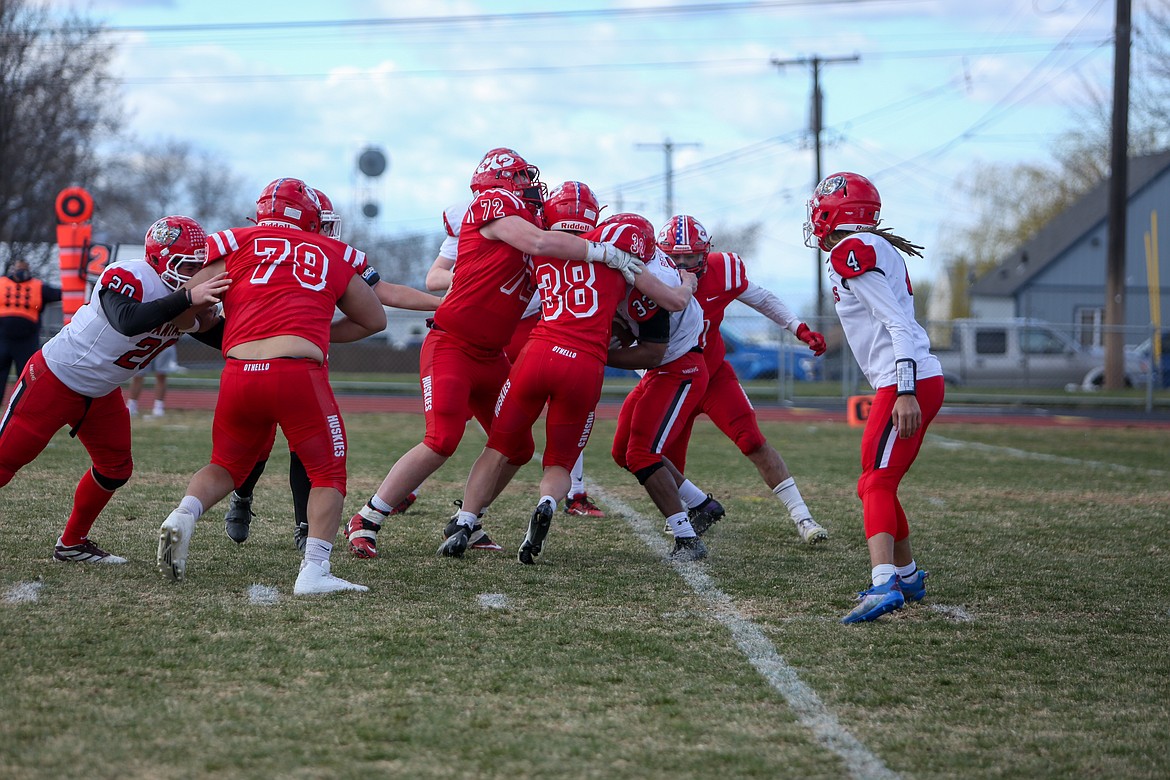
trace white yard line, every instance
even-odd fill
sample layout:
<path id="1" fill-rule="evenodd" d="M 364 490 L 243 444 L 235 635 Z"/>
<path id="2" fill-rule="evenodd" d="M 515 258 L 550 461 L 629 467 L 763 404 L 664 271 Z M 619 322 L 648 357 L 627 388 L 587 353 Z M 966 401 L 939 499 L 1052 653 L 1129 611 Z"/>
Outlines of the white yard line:
<path id="1" fill-rule="evenodd" d="M 478 595 L 478 602 L 481 607 L 485 609 L 507 609 L 510 605 L 509 600 L 505 594 L 499 593 L 482 593 Z"/>
<path id="2" fill-rule="evenodd" d="M 927 433 L 925 437 L 932 442 L 949 449 L 967 449 L 1004 454 L 1017 458 L 1057 463 L 1074 466 L 1096 468 L 1126 473 L 1146 474 L 1152 476 L 1170 476 L 1170 472 L 1162 470 L 1133 467 L 1109 463 L 1027 451 L 1009 447 L 946 438 L 933 433 Z"/>
<path id="3" fill-rule="evenodd" d="M 776 691 L 780 693 L 796 715 L 799 722 L 813 733 L 817 740 L 842 760 L 852 778 L 898 778 L 897 774 L 843 727 L 814 691 L 799 679 L 795 669 L 788 665 L 760 627 L 738 612 L 732 599 L 704 572 L 701 563 L 672 563 L 679 575 L 706 604 L 716 619 L 730 631 L 738 647 L 752 665 Z M 665 538 L 659 531 L 663 521 L 645 517 L 593 482 L 589 489 L 605 502 L 610 510 L 621 514 L 639 538 L 656 553 L 666 558 L 670 552 Z"/>
<path id="4" fill-rule="evenodd" d="M 247 595 L 250 604 L 257 606 L 270 606 L 279 602 L 280 596 L 278 588 L 259 584 L 254 584 L 248 587 Z"/>
<path id="5" fill-rule="evenodd" d="M 4 603 L 15 604 L 37 602 L 39 599 L 39 593 L 42 588 L 44 583 L 39 581 L 28 582 L 22 581 L 11 586 L 4 594 L 2 599 Z"/>

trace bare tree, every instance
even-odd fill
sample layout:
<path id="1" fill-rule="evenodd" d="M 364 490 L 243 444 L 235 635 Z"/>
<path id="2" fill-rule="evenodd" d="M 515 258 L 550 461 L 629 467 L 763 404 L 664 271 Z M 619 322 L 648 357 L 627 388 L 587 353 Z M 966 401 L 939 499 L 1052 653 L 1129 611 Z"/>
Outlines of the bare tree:
<path id="1" fill-rule="evenodd" d="M 41 266 L 51 258 L 51 252 L 43 252 L 44 257 L 33 256 L 21 246 L 55 241 L 55 199 L 60 190 L 71 185 L 90 185 L 100 164 L 94 150 L 99 139 L 117 130 L 121 120 L 121 103 L 108 69 L 112 47 L 101 39 L 101 27 L 77 16 L 69 16 L 62 21 L 50 18 L 47 4 L 21 0 L 0 0 L 0 172 L 0 240 Z"/>
<path id="2" fill-rule="evenodd" d="M 138 141 L 127 142 L 117 151 L 108 156 L 94 186 L 95 210 L 94 226 L 96 234 L 108 243 L 130 243 L 141 240 L 148 226 L 161 216 L 176 214 L 191 216 L 210 231 L 244 224 L 247 217 L 254 214 L 254 201 L 246 195 L 244 182 L 227 165 L 208 152 L 194 150 L 187 141 L 166 140 L 154 144 Z"/>

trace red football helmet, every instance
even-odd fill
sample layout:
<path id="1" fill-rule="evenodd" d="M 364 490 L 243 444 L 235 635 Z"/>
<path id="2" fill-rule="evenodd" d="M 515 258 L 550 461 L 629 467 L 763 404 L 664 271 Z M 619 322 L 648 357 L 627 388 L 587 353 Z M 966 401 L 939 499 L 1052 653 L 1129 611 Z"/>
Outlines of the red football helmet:
<path id="1" fill-rule="evenodd" d="M 257 202 L 256 223 L 269 222 L 283 223 L 310 232 L 321 233 L 321 206 L 316 191 L 301 180 L 293 178 L 282 178 L 273 181 L 263 190 Z"/>
<path id="2" fill-rule="evenodd" d="M 825 241 L 830 234 L 838 230 L 855 231 L 870 227 L 876 227 L 880 221 L 881 198 L 874 184 L 863 175 L 847 172 L 833 173 L 819 183 L 807 204 L 807 219 L 804 225 L 804 242 L 807 247 L 826 250 Z M 812 243 L 814 236 L 818 243 Z"/>
<path id="3" fill-rule="evenodd" d="M 537 167 L 528 163 L 514 150 L 502 147 L 493 149 L 486 153 L 473 174 L 471 181 L 471 190 L 477 193 L 487 189 L 498 188 L 513 192 L 534 207 L 539 209 L 547 194 L 547 189 L 539 179 L 540 172 Z"/>
<path id="4" fill-rule="evenodd" d="M 335 212 L 332 202 L 325 193 L 318 189 L 314 188 L 320 205 L 321 220 L 319 232 L 328 237 L 339 240 L 341 239 L 341 216 Z"/>
<path id="5" fill-rule="evenodd" d="M 609 217 L 597 226 L 600 232 L 598 240 L 615 244 L 618 248 L 636 256 L 644 262 L 649 262 L 654 255 L 655 247 L 653 225 L 642 216 L 632 213 L 619 213 Z"/>
<path id="6" fill-rule="evenodd" d="M 192 277 L 205 263 L 207 255 L 207 238 L 203 228 L 191 217 L 177 215 L 164 217 L 156 221 L 148 230 L 145 237 L 145 260 L 158 274 L 168 288 L 176 290 Z"/>
<path id="7" fill-rule="evenodd" d="M 543 209 L 547 229 L 576 232 L 586 232 L 596 227 L 601 207 L 596 196 L 586 184 L 575 181 L 567 181 L 554 188 L 544 203 Z"/>
<path id="8" fill-rule="evenodd" d="M 693 216 L 685 215 L 675 215 L 662 227 L 657 236 L 657 246 L 669 256 L 676 266 L 700 274 L 705 268 L 706 258 L 711 248 L 711 240 L 705 227 Z"/>

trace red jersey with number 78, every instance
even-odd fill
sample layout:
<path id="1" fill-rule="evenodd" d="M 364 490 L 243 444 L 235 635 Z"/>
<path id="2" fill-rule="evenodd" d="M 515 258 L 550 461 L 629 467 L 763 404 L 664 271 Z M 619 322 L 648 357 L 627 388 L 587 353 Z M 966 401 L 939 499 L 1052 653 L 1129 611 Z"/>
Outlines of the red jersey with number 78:
<path id="1" fill-rule="evenodd" d="M 282 335 L 298 336 L 311 342 L 327 354 L 331 324 L 336 305 L 358 268 L 365 265 L 365 254 L 344 243 L 316 233 L 273 225 L 261 224 L 254 227 L 235 228 L 208 235 L 208 263 L 222 259 L 232 283 L 223 298 L 225 325 L 223 348 L 225 354 L 236 345 Z"/>

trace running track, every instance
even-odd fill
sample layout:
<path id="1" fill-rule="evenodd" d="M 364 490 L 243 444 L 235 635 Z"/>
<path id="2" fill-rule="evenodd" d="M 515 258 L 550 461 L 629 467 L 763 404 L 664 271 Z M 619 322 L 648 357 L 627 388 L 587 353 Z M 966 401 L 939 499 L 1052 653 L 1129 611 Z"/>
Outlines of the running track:
<path id="1" fill-rule="evenodd" d="M 961 424 L 992 424 L 1031 427 L 1106 427 L 1121 428 L 1134 427 L 1170 429 L 1170 419 L 1162 415 L 1142 415 L 1138 413 L 1113 410 L 1099 410 L 1070 414 L 1038 409 L 1025 409 L 1011 413 L 945 407 L 932 425 Z M 372 413 L 421 413 L 421 397 L 415 396 L 337 393 L 337 398 L 343 414 Z M 813 423 L 844 422 L 845 408 L 833 409 L 772 406 L 760 405 L 755 408 L 760 422 L 798 422 Z M 168 392 L 167 401 L 168 410 L 210 410 L 214 408 L 217 390 L 211 389 L 173 389 Z M 621 402 L 603 400 L 598 409 L 598 418 L 615 419 Z M 148 409 L 153 396 L 150 388 L 145 388 L 139 403 L 142 408 Z"/>

